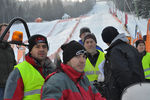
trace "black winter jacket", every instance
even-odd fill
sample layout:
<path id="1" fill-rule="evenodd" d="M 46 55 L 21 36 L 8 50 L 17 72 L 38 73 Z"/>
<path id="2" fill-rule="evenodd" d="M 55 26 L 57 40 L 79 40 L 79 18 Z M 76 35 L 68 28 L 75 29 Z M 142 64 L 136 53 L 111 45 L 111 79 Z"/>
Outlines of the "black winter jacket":
<path id="1" fill-rule="evenodd" d="M 140 60 L 138 51 L 132 46 L 126 43 L 127 41 L 125 35 L 121 34 L 119 34 L 112 42 L 108 49 L 105 51 L 107 51 L 105 64 L 104 65 L 104 71 L 105 79 L 104 83 L 105 83 L 108 90 L 107 91 L 107 100 L 120 100 L 122 91 L 129 85 L 135 83 L 144 81 L 144 73 L 141 62 Z"/>
<path id="2" fill-rule="evenodd" d="M 3 41 L 3 43 L 1 40 L 0 45 L 0 87 L 3 88 L 4 88 L 9 74 L 13 69 L 13 67 L 16 63 L 13 49 L 11 47 L 7 42 Z"/>

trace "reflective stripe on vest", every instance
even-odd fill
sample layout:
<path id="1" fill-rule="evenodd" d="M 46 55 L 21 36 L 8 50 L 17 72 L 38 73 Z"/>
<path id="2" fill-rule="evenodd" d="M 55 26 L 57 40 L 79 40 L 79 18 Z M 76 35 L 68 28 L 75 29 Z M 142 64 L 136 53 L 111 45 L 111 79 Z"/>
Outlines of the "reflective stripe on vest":
<path id="1" fill-rule="evenodd" d="M 143 72 L 150 71 L 150 68 L 148 68 L 143 70 L 145 71 Z"/>
<path id="2" fill-rule="evenodd" d="M 40 100 L 40 92 L 41 88 L 44 83 L 44 79 L 38 71 L 39 70 L 37 70 L 30 64 L 26 61 L 23 61 L 23 62 L 15 66 L 15 68 L 18 68 L 20 72 L 21 76 L 23 80 L 24 88 L 24 96 L 23 100 Z"/>
<path id="3" fill-rule="evenodd" d="M 142 62 L 143 67 L 145 76 L 146 79 L 150 79 L 150 53 L 147 52 L 145 56 L 143 57 Z"/>
<path id="4" fill-rule="evenodd" d="M 90 75 L 94 74 L 94 71 L 86 71 L 85 73 L 86 75 Z"/>
<path id="5" fill-rule="evenodd" d="M 150 76 L 150 75 L 147 75 L 144 77 L 149 78 Z"/>
<path id="6" fill-rule="evenodd" d="M 86 63 L 84 71 L 90 82 L 91 82 L 98 79 L 98 75 L 100 74 L 99 68 L 98 67 L 100 63 L 101 65 L 101 63 L 105 58 L 105 54 L 99 50 L 98 49 L 99 53 L 99 54 L 95 67 L 93 66 L 88 58 L 86 59 Z"/>
<path id="7" fill-rule="evenodd" d="M 146 73 L 148 71 L 149 73 L 150 69 L 150 68 L 146 68 L 148 69 L 144 69 L 144 73 Z M 150 77 L 150 73 L 147 74 L 149 75 L 145 75 L 146 78 Z"/>
<path id="8" fill-rule="evenodd" d="M 85 73 L 86 75 L 90 75 L 94 74 L 94 71 L 86 71 Z M 100 73 L 100 71 L 96 71 L 95 75 L 96 74 L 99 75 Z"/>
<path id="9" fill-rule="evenodd" d="M 101 72 L 100 71 L 96 71 L 96 73 L 98 76 Z"/>
<path id="10" fill-rule="evenodd" d="M 30 91 L 24 93 L 24 96 L 32 95 L 36 94 L 40 94 L 41 90 L 42 89 L 39 89 Z"/>

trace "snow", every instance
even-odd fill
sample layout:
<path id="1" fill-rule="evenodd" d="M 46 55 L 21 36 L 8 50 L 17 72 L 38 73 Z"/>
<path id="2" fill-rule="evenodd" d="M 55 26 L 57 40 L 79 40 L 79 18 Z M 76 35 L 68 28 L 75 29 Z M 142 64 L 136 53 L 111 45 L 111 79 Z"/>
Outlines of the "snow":
<path id="1" fill-rule="evenodd" d="M 132 14 L 128 14 L 128 29 L 131 35 L 131 37 L 135 39 L 135 26 L 138 25 L 138 32 L 141 32 L 142 36 L 145 35 L 146 35 L 147 29 L 147 24 L 148 20 L 146 19 L 138 18 L 134 16 L 136 15 Z M 118 10 L 117 13 L 117 14 L 119 18 L 123 23 L 124 25 L 125 19 L 125 13 Z"/>
<path id="2" fill-rule="evenodd" d="M 61 45 L 66 42 L 67 38 L 69 38 L 70 34 L 72 33 L 72 37 L 69 40 L 74 40 L 78 41 L 79 39 L 79 34 L 80 28 L 85 27 L 85 26 L 90 28 L 92 33 L 94 33 L 97 39 L 97 45 L 98 45 L 103 48 L 104 51 L 108 46 L 102 41 L 101 34 L 102 30 L 107 26 L 113 26 L 118 29 L 119 32 L 122 33 L 126 33 L 126 35 L 128 35 L 126 31 L 124 30 L 123 25 L 118 22 L 114 18 L 109 12 L 109 8 L 106 2 L 104 1 L 102 2 L 97 2 L 97 3 L 90 12 L 82 17 L 77 18 L 67 19 L 63 20 L 59 19 L 53 21 L 47 22 L 49 21 L 44 21 L 40 23 L 33 22 L 27 23 L 31 35 L 38 34 L 42 34 L 47 37 L 50 49 L 48 53 L 48 57 L 49 56 L 56 52 L 58 48 L 60 48 Z M 136 18 L 132 15 L 130 15 L 128 16 L 129 22 L 128 21 L 129 28 L 128 26 L 131 36 L 134 37 L 135 30 L 135 26 L 137 22 L 134 19 Z M 24 41 L 28 39 L 27 38 L 26 33 L 22 24 L 15 24 L 11 27 L 10 31 L 11 35 L 15 31 L 22 31 L 24 34 Z M 140 29 L 141 29 L 142 34 L 145 35 L 146 33 L 147 23 L 145 19 L 140 19 L 138 22 L 139 28 Z M 124 20 L 123 16 L 120 16 L 124 14 L 124 13 L 118 11 L 118 17 Z M 75 26 L 78 22 L 79 22 L 78 26 L 75 28 L 74 32 L 72 32 L 73 30 Z M 15 55 L 17 55 L 17 49 L 15 49 Z M 52 30 L 54 26 L 55 26 L 54 30 Z M 80 18 L 80 22 L 79 20 Z M 11 40 L 11 36 L 10 37 Z M 27 50 L 26 52 L 28 52 Z M 136 19 L 137 20 L 137 17 Z M 60 21 L 62 22 L 59 22 Z"/>

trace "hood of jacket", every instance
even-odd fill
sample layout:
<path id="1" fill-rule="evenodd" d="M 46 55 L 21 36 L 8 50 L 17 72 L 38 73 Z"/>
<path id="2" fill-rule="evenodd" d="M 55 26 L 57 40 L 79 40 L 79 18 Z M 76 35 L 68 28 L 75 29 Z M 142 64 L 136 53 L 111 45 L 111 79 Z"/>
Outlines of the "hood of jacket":
<path id="1" fill-rule="evenodd" d="M 126 38 L 125 33 L 120 33 L 122 34 L 117 35 L 112 41 L 110 45 L 112 44 L 119 39 L 120 40 L 124 42 L 128 42 L 130 41 Z"/>
<path id="2" fill-rule="evenodd" d="M 120 33 L 122 34 L 119 34 L 114 38 L 109 46 L 106 50 L 106 51 L 111 48 L 115 45 L 121 42 L 123 42 L 128 43 L 129 41 L 125 35 L 125 33 Z"/>

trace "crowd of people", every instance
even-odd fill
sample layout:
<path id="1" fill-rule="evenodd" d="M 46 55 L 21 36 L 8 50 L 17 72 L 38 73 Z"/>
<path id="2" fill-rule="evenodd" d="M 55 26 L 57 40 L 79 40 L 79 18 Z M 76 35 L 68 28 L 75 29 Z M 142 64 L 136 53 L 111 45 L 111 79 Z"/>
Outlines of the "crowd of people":
<path id="1" fill-rule="evenodd" d="M 119 33 L 117 29 L 112 26 L 108 26 L 102 30 L 101 36 L 103 41 L 108 45 L 105 54 L 101 47 L 97 45 L 97 40 L 95 36 L 88 27 L 84 27 L 80 29 L 80 36 L 81 40 L 77 41 L 73 40 L 67 43 L 61 45 L 62 53 L 62 60 L 60 59 L 58 53 L 55 60 L 58 60 L 54 63 L 47 55 L 49 48 L 48 42 L 46 37 L 40 34 L 33 35 L 29 38 L 27 47 L 29 50 L 25 56 L 25 60 L 17 65 L 15 59 L 13 50 L 7 41 L 9 36 L 9 31 L 6 35 L 2 41 L 0 41 L 0 48 L 2 60 L 0 60 L 0 80 L 0 100 L 121 100 L 121 96 L 124 89 L 128 86 L 135 83 L 144 82 L 150 82 L 150 53 L 146 52 L 145 47 L 145 40 L 137 40 L 135 47 L 129 44 L 128 40 L 124 33 Z M 8 26 L 4 24 L 0 24 L 0 35 L 4 32 L 3 28 Z M 9 59 L 5 59 L 5 55 L 9 55 L 11 57 Z M 6 46 L 5 48 L 2 46 Z"/>

